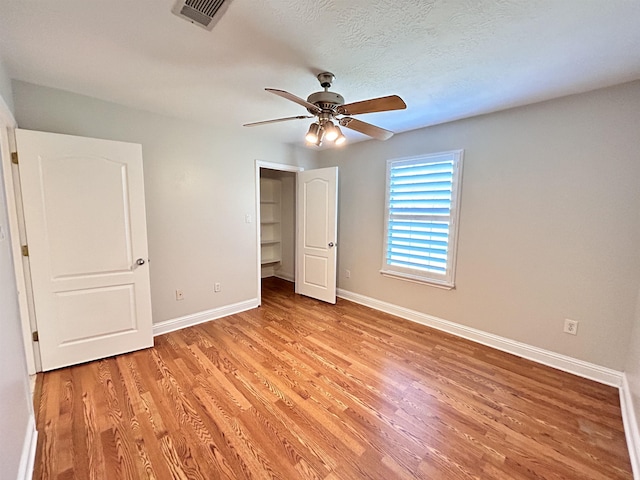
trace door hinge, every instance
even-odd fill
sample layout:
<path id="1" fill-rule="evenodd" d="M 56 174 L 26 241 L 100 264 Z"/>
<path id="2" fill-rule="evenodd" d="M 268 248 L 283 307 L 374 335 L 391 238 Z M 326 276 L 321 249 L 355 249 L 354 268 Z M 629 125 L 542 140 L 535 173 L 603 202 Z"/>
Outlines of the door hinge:
<path id="1" fill-rule="evenodd" d="M 11 152 L 11 160 L 13 164 L 18 164 L 18 152 Z"/>
<path id="2" fill-rule="evenodd" d="M 34 342 L 38 342 L 39 340 L 39 336 L 38 331 L 34 331 L 33 333 L 32 331 L 32 341 Z"/>
<path id="3" fill-rule="evenodd" d="M 29 250 L 27 245 L 23 245 L 21 248 L 22 254 L 23 256 L 28 257 L 29 255 Z"/>

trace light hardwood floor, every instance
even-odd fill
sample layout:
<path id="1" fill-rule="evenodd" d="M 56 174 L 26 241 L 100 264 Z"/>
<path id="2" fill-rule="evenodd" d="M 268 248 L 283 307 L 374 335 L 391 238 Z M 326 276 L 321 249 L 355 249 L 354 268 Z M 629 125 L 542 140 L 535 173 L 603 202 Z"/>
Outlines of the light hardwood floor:
<path id="1" fill-rule="evenodd" d="M 345 301 L 333 306 L 293 294 L 292 283 L 270 278 L 263 283 L 263 307 L 155 338 L 154 348 L 43 374 L 37 423 L 40 432 L 34 479 L 81 479 L 327 479 L 632 479 L 631 468 L 624 436 L 617 390 Z"/>

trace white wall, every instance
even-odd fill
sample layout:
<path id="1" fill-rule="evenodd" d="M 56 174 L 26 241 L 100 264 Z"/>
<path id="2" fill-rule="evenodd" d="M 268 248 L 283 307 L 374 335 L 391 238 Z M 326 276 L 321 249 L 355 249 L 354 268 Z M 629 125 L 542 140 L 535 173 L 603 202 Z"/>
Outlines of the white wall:
<path id="1" fill-rule="evenodd" d="M 7 206 L 2 170 L 0 170 L 0 332 L 0 466 L 2 478 L 13 479 L 17 478 L 23 457 L 23 448 L 25 439 L 29 439 L 32 431 L 33 411 L 31 403 L 25 355 L 22 340 L 22 335 L 13 265 L 8 227 Z M 10 83 L 0 63 L 0 103 L 12 104 L 11 95 Z M 4 128 L 12 123 L 11 114 L 0 104 L 0 127 Z M 2 149 L 5 154 L 8 150 Z"/>
<path id="2" fill-rule="evenodd" d="M 14 111 L 13 96 L 11 80 L 7 73 L 3 63 L 4 62 L 0 61 L 0 96 L 7 106 L 12 115 Z"/>
<path id="3" fill-rule="evenodd" d="M 276 142 L 256 139 L 252 132 L 241 127 L 222 130 L 141 111 L 71 93 L 15 81 L 13 85 L 17 121 L 21 128 L 141 143 L 143 148 L 150 262 L 151 288 L 154 323 L 229 305 L 256 298 L 257 276 L 256 223 L 245 224 L 246 213 L 255 219 L 255 160 L 304 165 L 311 164 L 313 152 L 302 149 L 298 150 Z M 178 287 L 184 291 L 185 300 L 175 301 L 175 291 Z M 214 282 L 221 282 L 222 292 L 213 293 Z"/>
<path id="4" fill-rule="evenodd" d="M 396 135 L 387 142 L 369 141 L 320 152 L 321 164 L 340 166 L 339 235 L 339 288 L 617 370 L 624 366 L 640 282 L 640 158 L 640 81 L 629 84 Z M 449 150 L 465 148 L 456 289 L 449 291 L 379 275 L 382 260 L 385 163 L 387 159 Z M 561 333 L 564 317 L 580 321 L 577 337 Z M 362 118 L 375 124 L 375 114 Z M 351 270 L 351 279 L 344 278 L 344 269 Z"/>

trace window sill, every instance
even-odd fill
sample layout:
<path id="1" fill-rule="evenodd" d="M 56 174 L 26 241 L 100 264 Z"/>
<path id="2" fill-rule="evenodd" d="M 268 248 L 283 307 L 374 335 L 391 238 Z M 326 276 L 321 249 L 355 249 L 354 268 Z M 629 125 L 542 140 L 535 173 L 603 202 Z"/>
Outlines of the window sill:
<path id="1" fill-rule="evenodd" d="M 394 278 L 401 280 L 408 281 L 413 283 L 417 283 L 424 284 L 438 288 L 449 290 L 455 289 L 455 285 L 447 282 L 430 279 L 426 279 L 422 277 L 405 273 L 398 272 L 386 270 L 380 270 L 380 273 L 384 276 Z"/>

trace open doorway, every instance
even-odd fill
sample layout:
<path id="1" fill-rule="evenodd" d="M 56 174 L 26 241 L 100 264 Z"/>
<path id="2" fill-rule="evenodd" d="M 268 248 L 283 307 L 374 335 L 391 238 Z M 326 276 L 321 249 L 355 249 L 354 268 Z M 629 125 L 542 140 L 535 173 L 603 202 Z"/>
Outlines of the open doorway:
<path id="1" fill-rule="evenodd" d="M 291 282 L 292 290 L 296 272 L 295 258 L 296 230 L 296 175 L 303 168 L 287 165 L 256 161 L 256 197 L 258 201 L 257 210 L 258 266 L 258 299 L 261 304 L 263 292 L 262 282 L 284 281 Z"/>

